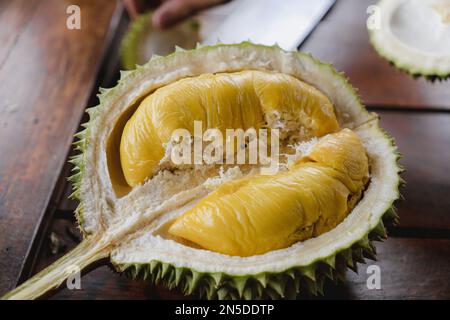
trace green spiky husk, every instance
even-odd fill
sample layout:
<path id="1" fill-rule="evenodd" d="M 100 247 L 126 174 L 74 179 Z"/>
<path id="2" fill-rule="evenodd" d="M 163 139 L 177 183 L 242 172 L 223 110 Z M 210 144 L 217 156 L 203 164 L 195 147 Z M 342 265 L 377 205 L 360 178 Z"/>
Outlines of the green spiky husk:
<path id="1" fill-rule="evenodd" d="M 294 267 L 278 273 L 266 273 L 237 276 L 224 273 L 202 273 L 188 268 L 178 268 L 168 263 L 154 260 L 147 263 L 123 263 L 112 261 L 117 271 L 126 273 L 134 278 L 142 278 L 156 284 L 163 284 L 170 288 L 177 288 L 188 294 L 195 294 L 201 297 L 222 299 L 239 298 L 294 298 L 301 292 L 306 292 L 314 294 L 321 294 L 324 282 L 327 278 L 336 281 L 343 279 L 347 268 L 356 269 L 358 262 L 363 263 L 365 258 L 375 259 L 375 248 L 372 241 L 385 239 L 386 233 L 383 222 L 381 219 L 377 226 L 361 239 L 356 239 L 351 246 L 329 256 L 314 262 L 307 266 Z M 96 116 L 108 103 L 110 94 L 125 83 L 137 73 L 164 59 L 169 59 L 185 50 L 178 48 L 176 52 L 166 57 L 154 56 L 146 65 L 138 67 L 135 71 L 121 71 L 121 77 L 117 86 L 110 89 L 100 89 L 99 99 L 101 103 L 96 107 L 87 109 L 90 119 L 87 123 L 83 124 L 84 130 L 76 135 L 77 140 L 74 144 L 79 153 L 70 160 L 74 167 L 72 176 L 68 179 L 72 182 L 74 191 L 71 196 L 80 201 L 76 214 L 79 225 L 84 235 L 89 236 L 84 227 L 84 209 L 83 198 L 80 193 L 86 160 L 84 154 L 89 145 L 90 127 L 95 121 Z M 315 63 L 339 76 L 347 90 L 359 99 L 357 92 L 348 82 L 347 78 L 343 74 L 339 73 L 329 64 L 323 63 L 304 53 L 296 53 L 309 58 Z M 392 203 L 383 216 L 383 221 L 389 223 L 396 222 L 398 218 Z M 396 151 L 395 141 L 384 132 L 385 138 L 389 140 L 392 147 Z M 236 45 L 227 45 L 243 47 L 248 46 L 263 47 L 246 42 Z M 209 50 L 222 45 L 207 47 L 199 47 L 195 50 Z M 398 188 L 403 182 L 399 177 Z M 397 164 L 398 172 L 402 171 L 401 167 Z M 396 152 L 398 160 L 401 156 Z M 398 192 L 396 198 L 401 197 Z"/>
<path id="2" fill-rule="evenodd" d="M 386 53 L 380 45 L 375 41 L 374 42 L 373 32 L 369 30 L 369 38 L 372 45 L 375 50 L 379 56 L 388 61 L 391 65 L 416 79 L 422 77 L 431 82 L 439 81 L 437 82 L 445 81 L 450 78 L 450 72 L 444 72 L 438 69 L 430 71 L 425 69 L 421 70 L 413 68 L 411 65 L 406 64 L 399 60 L 393 57 Z"/>
<path id="3" fill-rule="evenodd" d="M 90 119 L 88 122 L 82 124 L 83 130 L 79 131 L 75 136 L 75 140 L 73 144 L 76 154 L 69 159 L 69 163 L 73 166 L 71 170 L 72 174 L 68 179 L 68 180 L 72 185 L 73 192 L 70 194 L 69 198 L 79 201 L 77 208 L 75 210 L 75 216 L 80 230 L 85 237 L 88 233 L 83 229 L 84 222 L 83 218 L 84 206 L 80 192 L 81 185 L 86 161 L 84 154 L 89 142 L 89 125 L 94 118 L 97 108 L 101 106 L 104 99 L 100 93 L 99 97 L 101 103 L 96 107 L 86 109 Z"/>
<path id="4" fill-rule="evenodd" d="M 401 58 L 405 52 L 392 52 L 392 50 L 387 50 L 385 41 L 389 41 L 387 40 L 381 41 L 376 39 L 376 35 L 377 29 L 368 28 L 369 38 L 370 42 L 377 53 L 383 58 L 396 68 L 410 75 L 415 78 L 423 77 L 427 80 L 432 82 L 437 81 L 444 81 L 450 78 L 450 65 L 442 65 L 436 62 L 432 68 L 424 66 L 424 57 L 417 57 L 416 59 L 420 63 L 414 63 L 405 61 Z M 379 0 L 378 4 L 376 5 L 379 9 L 385 7 L 388 1 L 386 0 Z M 431 53 L 427 59 L 433 59 L 433 55 Z M 381 11 L 380 15 L 389 13 Z"/>
<path id="5" fill-rule="evenodd" d="M 120 53 L 121 61 L 123 68 L 130 70 L 135 69 L 138 62 L 137 51 L 138 53 L 138 46 L 140 39 L 140 37 L 148 26 L 149 19 L 151 18 L 151 13 L 146 13 L 139 16 L 136 20 L 131 23 L 127 32 L 121 43 L 120 49 Z"/>
<path id="6" fill-rule="evenodd" d="M 146 35 L 152 32 L 151 19 L 153 12 L 148 12 L 138 16 L 136 20 L 132 21 L 124 37 L 121 42 L 120 47 L 120 56 L 122 67 L 126 70 L 131 70 L 135 69 L 137 65 L 142 64 L 139 57 L 139 46 L 145 39 Z M 191 28 L 196 31 L 199 29 L 199 23 L 195 20 L 189 20 L 188 22 Z"/>
<path id="7" fill-rule="evenodd" d="M 306 266 L 291 268 L 279 273 L 261 273 L 256 275 L 240 276 L 234 276 L 223 273 L 202 273 L 191 269 L 174 267 L 170 264 L 154 260 L 146 264 L 115 264 L 116 269 L 132 278 L 147 281 L 155 285 L 163 285 L 170 289 L 178 289 L 186 295 L 192 295 L 208 299 L 243 299 L 247 300 L 256 299 L 296 299 L 300 294 L 315 295 L 323 295 L 325 281 L 331 281 L 336 283 L 345 279 L 347 268 L 357 272 L 357 263 L 365 263 L 365 259 L 376 260 L 376 249 L 372 241 L 380 241 L 387 238 L 387 233 L 382 220 L 378 225 L 365 237 L 349 248 L 344 249 L 336 254 Z M 391 223 L 397 220 L 398 216 L 393 207 L 385 215 L 384 220 Z"/>

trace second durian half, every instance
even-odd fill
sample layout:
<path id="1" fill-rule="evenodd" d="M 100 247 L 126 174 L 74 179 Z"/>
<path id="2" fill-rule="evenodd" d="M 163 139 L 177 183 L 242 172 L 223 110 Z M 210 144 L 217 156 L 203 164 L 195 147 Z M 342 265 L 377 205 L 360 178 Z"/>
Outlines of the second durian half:
<path id="1" fill-rule="evenodd" d="M 76 264 L 82 268 L 100 259 L 108 258 L 118 271 L 206 298 L 295 298 L 301 292 L 320 294 L 325 279 L 343 279 L 347 267 L 354 268 L 366 258 L 374 258 L 375 252 L 372 241 L 386 237 L 383 222 L 397 220 L 393 203 L 399 196 L 398 190 L 400 182 L 397 150 L 391 138 L 380 128 L 377 116 L 366 111 L 355 91 L 343 76 L 327 65 L 305 54 L 245 42 L 240 44 L 207 46 L 188 51 L 180 50 L 166 57 L 157 57 L 133 71 L 123 73 L 117 87 L 101 91 L 99 106 L 88 110 L 90 118 L 76 144 L 79 154 L 72 160 L 76 172 L 72 178 L 75 188 L 74 196 L 81 201 L 76 214 L 85 239 L 75 250 L 10 293 L 5 298 L 34 298 L 62 283 L 67 276 L 66 267 Z M 168 137 L 173 130 L 181 128 L 192 134 L 194 121 L 202 121 L 204 129 L 278 129 L 280 141 L 278 171 L 270 175 L 261 173 L 264 166 L 256 164 L 229 165 L 226 161 L 206 164 L 180 165 L 172 163 L 167 156 L 172 147 Z"/>
<path id="2" fill-rule="evenodd" d="M 396 67 L 416 77 L 423 76 L 430 80 L 444 80 L 450 76 L 450 0 L 380 0 L 376 5 L 368 7 L 371 14 L 367 25 L 371 42 L 377 52 Z"/>

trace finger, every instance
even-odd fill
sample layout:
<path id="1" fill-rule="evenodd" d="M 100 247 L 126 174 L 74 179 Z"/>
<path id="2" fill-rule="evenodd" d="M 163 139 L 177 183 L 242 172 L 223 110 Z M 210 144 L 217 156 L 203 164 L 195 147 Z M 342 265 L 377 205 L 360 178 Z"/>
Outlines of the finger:
<path id="1" fill-rule="evenodd" d="M 181 20 L 189 16 L 195 12 L 202 9 L 224 2 L 224 0 L 165 0 L 162 4 L 155 12 L 152 18 L 152 22 L 155 27 L 163 29 L 168 27 Z"/>

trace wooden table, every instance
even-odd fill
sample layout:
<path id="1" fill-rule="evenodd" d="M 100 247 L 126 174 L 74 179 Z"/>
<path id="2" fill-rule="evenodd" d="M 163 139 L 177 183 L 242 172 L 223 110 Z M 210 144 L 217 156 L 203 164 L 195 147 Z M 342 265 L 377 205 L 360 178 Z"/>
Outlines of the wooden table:
<path id="1" fill-rule="evenodd" d="M 65 30 L 65 3 L 57 0 L 17 1 L 0 2 L 0 120 L 0 294 L 4 293 L 21 281 L 50 263 L 79 242 L 80 237 L 74 225 L 73 210 L 76 204 L 66 199 L 71 187 L 64 182 L 69 167 L 65 164 L 73 134 L 77 130 L 84 107 L 95 104 L 94 94 L 98 85 L 108 86 L 117 76 L 117 44 L 126 23 L 121 7 L 109 0 L 89 1 L 71 1 L 80 5 L 84 23 L 82 31 Z M 337 286 L 326 285 L 326 298 L 356 299 L 423 298 L 450 298 L 450 157 L 450 81 L 431 83 L 423 79 L 415 80 L 392 67 L 377 55 L 369 44 L 365 24 L 367 17 L 366 8 L 376 1 L 364 0 L 339 0 L 335 6 L 300 49 L 332 63 L 347 74 L 369 108 L 380 113 L 384 128 L 394 136 L 404 157 L 401 162 L 408 169 L 403 176 L 408 184 L 401 190 L 406 200 L 398 203 L 401 224 L 389 229 L 390 237 L 386 242 L 377 243 L 379 261 L 367 264 L 377 264 L 381 269 L 381 290 L 368 290 L 366 286 L 366 265 L 361 265 L 359 275 L 349 271 L 347 281 Z M 111 271 L 108 266 L 103 266 L 82 277 L 82 289 L 75 291 L 63 289 L 53 295 L 53 299 L 140 299 L 177 297 L 165 290 L 119 276 Z"/>

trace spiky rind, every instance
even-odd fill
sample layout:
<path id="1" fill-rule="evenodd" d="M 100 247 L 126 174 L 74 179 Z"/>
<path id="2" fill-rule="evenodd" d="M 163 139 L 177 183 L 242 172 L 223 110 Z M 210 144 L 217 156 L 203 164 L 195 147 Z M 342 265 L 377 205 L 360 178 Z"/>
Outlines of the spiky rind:
<path id="1" fill-rule="evenodd" d="M 445 71 L 437 69 L 430 70 L 428 69 L 421 69 L 409 64 L 404 62 L 400 59 L 389 54 L 385 51 L 381 44 L 374 40 L 373 31 L 369 30 L 369 38 L 372 45 L 376 52 L 383 58 L 388 61 L 391 65 L 400 70 L 408 74 L 416 79 L 422 77 L 431 82 L 439 81 L 437 82 L 445 81 L 450 78 L 450 71 Z"/>
<path id="2" fill-rule="evenodd" d="M 121 61 L 123 68 L 130 70 L 135 69 L 138 62 L 138 46 L 142 35 L 146 28 L 149 28 L 149 22 L 151 18 L 151 13 L 149 12 L 139 16 L 136 20 L 131 23 L 121 43 L 120 49 L 120 53 Z"/>
<path id="3" fill-rule="evenodd" d="M 120 44 L 120 56 L 122 67 L 127 70 L 134 70 L 138 65 L 143 63 L 139 55 L 140 50 L 139 46 L 146 40 L 146 36 L 152 32 L 152 27 L 151 22 L 152 12 L 148 12 L 138 16 L 137 19 L 130 24 L 126 33 Z M 188 25 L 193 32 L 198 32 L 199 28 L 199 22 L 195 20 L 187 20 Z M 175 46 L 175 52 L 185 51 L 184 49 L 178 46 Z"/>
<path id="4" fill-rule="evenodd" d="M 294 267 L 277 273 L 270 272 L 253 275 L 241 275 L 237 276 L 219 272 L 215 273 L 200 272 L 187 268 L 178 268 L 171 264 L 160 261 L 153 260 L 148 263 L 112 263 L 118 272 L 122 272 L 131 278 L 144 280 L 156 285 L 163 285 L 170 289 L 178 289 L 186 295 L 194 295 L 200 298 L 215 299 L 242 299 L 246 300 L 261 299 L 294 299 L 300 296 L 323 295 L 325 281 L 331 281 L 335 283 L 345 280 L 346 270 L 350 269 L 357 273 L 357 263 L 365 263 L 367 259 L 376 260 L 376 249 L 373 241 L 382 241 L 387 238 L 387 232 L 384 225 L 394 223 L 399 219 L 396 210 L 393 205 L 385 213 L 377 225 L 364 237 L 356 241 L 353 245 L 325 258 L 321 258 L 307 266 Z"/>
<path id="5" fill-rule="evenodd" d="M 444 81 L 450 78 L 450 65 L 443 65 L 440 63 L 434 63 L 432 67 L 424 63 L 426 59 L 422 56 L 417 56 L 415 63 L 406 61 L 403 57 L 407 54 L 417 55 L 415 52 L 402 52 L 403 49 L 394 51 L 386 49 L 386 45 L 385 42 L 391 40 L 380 40 L 387 38 L 385 37 L 380 38 L 375 35 L 380 32 L 380 28 L 377 29 L 368 27 L 369 39 L 376 52 L 385 59 L 392 65 L 398 69 L 407 73 L 415 78 L 423 77 L 429 81 L 433 82 L 436 81 Z M 383 10 L 384 6 L 389 2 L 385 0 L 380 0 L 377 6 Z M 434 59 L 433 53 L 428 55 L 429 59 Z M 386 14 L 382 10 L 380 14 Z"/>
<path id="6" fill-rule="evenodd" d="M 201 298 L 214 299 L 294 299 L 300 295 L 323 295 L 323 287 L 326 280 L 334 282 L 343 281 L 348 267 L 357 273 L 357 263 L 365 263 L 365 259 L 376 260 L 376 251 L 372 241 L 380 241 L 386 238 L 386 231 L 382 221 L 368 235 L 357 241 L 349 248 L 344 249 L 334 255 L 318 260 L 307 266 L 294 267 L 278 273 L 262 273 L 254 275 L 243 275 L 237 276 L 224 273 L 204 273 L 186 268 L 178 268 L 171 264 L 154 260 L 147 263 L 139 263 L 115 264 L 117 271 L 122 272 L 131 278 L 144 280 L 156 285 L 157 284 L 163 285 L 170 289 L 177 289 L 188 295 L 195 295 Z M 390 216 L 394 212 L 390 209 Z M 389 215 L 388 221 L 392 219 Z"/>
<path id="7" fill-rule="evenodd" d="M 83 227 L 84 223 L 83 212 L 84 214 L 84 205 L 83 198 L 81 194 L 81 186 L 85 169 L 86 160 L 85 157 L 85 152 L 89 144 L 89 130 L 98 110 L 97 108 L 101 106 L 101 103 L 99 106 L 85 109 L 89 116 L 89 121 L 81 125 L 82 130 L 75 134 L 75 140 L 73 144 L 76 154 L 70 157 L 69 161 L 72 165 L 71 174 L 67 179 L 72 185 L 72 192 L 69 197 L 80 202 L 75 210 L 75 216 L 77 220 L 79 228 L 84 235 L 88 234 Z M 105 100 L 99 94 L 100 102 Z"/>

